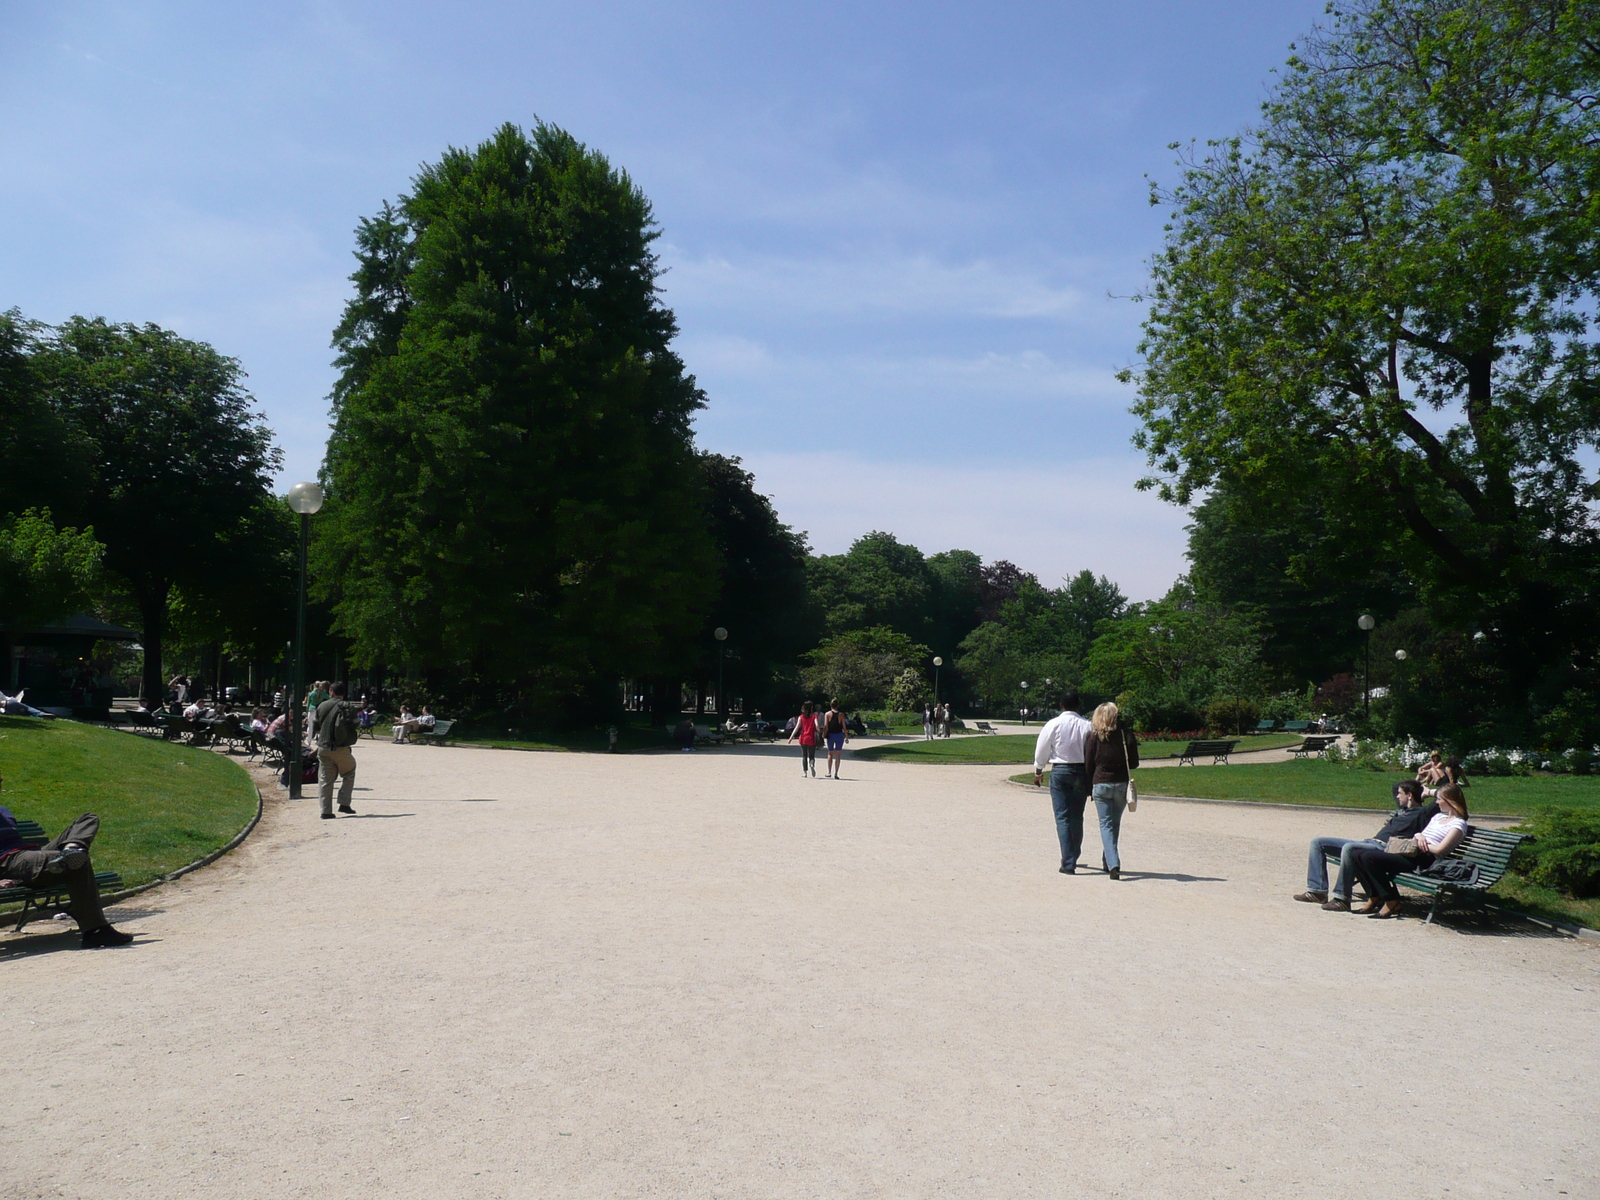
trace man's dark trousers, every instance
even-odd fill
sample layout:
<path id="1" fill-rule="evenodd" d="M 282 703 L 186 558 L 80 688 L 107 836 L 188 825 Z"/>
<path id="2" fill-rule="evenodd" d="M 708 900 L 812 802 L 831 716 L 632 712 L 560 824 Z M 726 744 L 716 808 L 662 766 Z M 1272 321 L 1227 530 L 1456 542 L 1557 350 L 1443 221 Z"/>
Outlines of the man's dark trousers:
<path id="1" fill-rule="evenodd" d="M 95 814 L 85 814 L 41 849 L 24 849 L 13 854 L 0 865 L 0 875 L 18 880 L 32 887 L 61 887 L 69 897 L 68 910 L 81 930 L 89 930 L 107 924 L 101 905 L 91 862 L 87 860 L 76 870 L 46 872 L 46 866 L 67 842 L 77 842 L 89 847 L 98 831 L 100 820 Z"/>
<path id="2" fill-rule="evenodd" d="M 1084 830 L 1084 810 L 1089 793 L 1088 778 L 1083 763 L 1052 764 L 1050 778 L 1050 790 L 1061 849 L 1061 867 L 1067 870 L 1075 870 L 1081 852 Z"/>

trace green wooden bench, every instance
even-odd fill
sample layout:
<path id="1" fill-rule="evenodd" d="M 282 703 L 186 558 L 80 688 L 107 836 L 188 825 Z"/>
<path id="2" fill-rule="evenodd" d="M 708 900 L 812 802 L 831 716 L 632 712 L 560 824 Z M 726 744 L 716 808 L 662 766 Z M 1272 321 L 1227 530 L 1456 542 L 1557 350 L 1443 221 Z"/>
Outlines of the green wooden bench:
<path id="1" fill-rule="evenodd" d="M 1303 739 L 1301 745 L 1290 748 L 1291 755 L 1298 758 L 1310 755 L 1324 755 L 1328 748 L 1337 743 L 1340 735 L 1306 735 Z"/>
<path id="2" fill-rule="evenodd" d="M 29 922 L 49 912 L 64 910 L 67 897 L 65 885 L 49 885 L 0 889 L 0 905 L 23 904 L 13 927 L 19 932 Z M 43 847 L 49 840 L 45 830 L 36 822 L 19 818 L 17 822 L 18 832 L 26 848 L 35 849 Z M 98 889 L 102 892 L 115 889 L 121 882 L 121 875 L 115 872 L 96 872 L 94 877 Z"/>
<path id="3" fill-rule="evenodd" d="M 876 734 L 886 734 L 891 732 L 891 728 L 888 723 L 880 720 L 870 720 L 865 722 L 866 727 L 869 733 Z"/>
<path id="4" fill-rule="evenodd" d="M 1518 846 L 1531 839 L 1529 835 L 1505 831 L 1491 830 L 1469 825 L 1466 838 L 1439 861 L 1460 859 L 1478 865 L 1478 879 L 1470 885 L 1410 872 L 1397 875 L 1395 883 L 1435 897 L 1423 924 L 1431 923 L 1445 897 L 1460 898 L 1484 907 L 1483 894 L 1503 877 Z M 1325 852 L 1327 860 L 1337 868 L 1340 856 L 1337 851 Z"/>
<path id="5" fill-rule="evenodd" d="M 998 730 L 996 730 L 990 722 L 984 721 L 975 721 L 975 727 L 979 733 L 984 734 L 998 735 Z"/>
<path id="6" fill-rule="evenodd" d="M 1196 756 L 1212 756 L 1213 765 L 1227 764 L 1229 756 L 1238 744 L 1238 740 L 1196 740 L 1190 742 L 1179 756 L 1178 765 L 1196 765 Z"/>
<path id="7" fill-rule="evenodd" d="M 1260 734 L 1268 734 L 1274 732 L 1277 728 L 1279 723 L 1277 719 L 1264 719 L 1259 721 L 1253 733 Z"/>
<path id="8" fill-rule="evenodd" d="M 1303 720 L 1294 720 L 1285 722 L 1282 728 L 1283 732 L 1299 734 L 1304 735 L 1309 730 L 1311 722 Z"/>
<path id="9" fill-rule="evenodd" d="M 456 722 L 453 720 L 437 719 L 431 729 L 418 728 L 411 731 L 408 739 L 420 743 L 429 743 L 437 745 L 445 745 L 450 731 Z"/>

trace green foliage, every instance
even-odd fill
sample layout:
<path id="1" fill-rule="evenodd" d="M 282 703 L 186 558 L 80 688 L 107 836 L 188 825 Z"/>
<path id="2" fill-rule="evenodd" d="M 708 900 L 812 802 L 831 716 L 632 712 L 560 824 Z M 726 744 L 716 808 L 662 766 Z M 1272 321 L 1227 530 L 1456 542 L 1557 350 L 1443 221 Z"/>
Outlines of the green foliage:
<path id="1" fill-rule="evenodd" d="M 1549 671 L 1592 670 L 1592 631 L 1600 622 L 1591 454 L 1600 431 L 1593 316 L 1600 273 L 1600 221 L 1595 220 L 1600 64 L 1592 36 L 1600 16 L 1592 0 L 1478 0 L 1459 6 L 1424 0 L 1358 0 L 1306 41 L 1268 102 L 1261 127 L 1189 163 L 1179 188 L 1154 198 L 1175 210 L 1166 245 L 1154 263 L 1135 409 L 1161 494 L 1182 503 L 1217 481 L 1257 494 L 1318 493 L 1332 531 L 1367 530 L 1353 545 L 1388 544 L 1407 564 L 1440 628 L 1487 631 L 1485 687 L 1502 709 L 1480 720 L 1526 719 Z"/>
<path id="2" fill-rule="evenodd" d="M 1241 734 L 1254 727 L 1260 719 L 1260 706 L 1251 700 L 1228 696 L 1215 699 L 1206 706 L 1203 715 L 1204 727 L 1215 732 Z"/>
<path id="3" fill-rule="evenodd" d="M 80 519 L 78 506 L 90 483 L 89 456 L 76 430 L 52 407 L 34 357 L 46 327 L 26 320 L 15 309 L 0 313 L 0 515 L 17 513 L 30 508 L 51 508 L 67 522 Z"/>
<path id="4" fill-rule="evenodd" d="M 808 694 L 824 701 L 837 698 L 845 709 L 868 708 L 883 704 L 907 670 L 922 681 L 913 707 L 932 693 L 916 666 L 929 658 L 927 647 L 916 643 L 902 633 L 884 626 L 849 631 L 829 638 L 805 657 L 808 664 L 801 672 L 802 683 Z"/>
<path id="5" fill-rule="evenodd" d="M 452 149 L 418 175 L 411 193 L 360 226 L 356 293 L 335 336 L 342 366 L 325 475 L 331 494 L 326 518 L 318 521 L 317 576 L 356 661 L 467 671 L 484 680 L 517 681 L 552 699 L 602 678 L 687 666 L 701 656 L 694 639 L 716 588 L 717 564 L 705 517 L 705 477 L 691 445 L 689 422 L 704 397 L 671 347 L 675 318 L 659 301 L 650 203 L 627 176 L 556 127 L 540 124 L 527 134 L 508 124 L 474 151 Z"/>
<path id="6" fill-rule="evenodd" d="M 922 674 L 912 667 L 906 667 L 896 678 L 890 688 L 885 701 L 890 711 L 907 712 L 916 709 L 928 700 L 929 692 L 928 683 Z"/>
<path id="7" fill-rule="evenodd" d="M 834 634 L 855 629 L 885 627 L 921 641 L 933 630 L 932 605 L 935 579 L 921 551 L 884 532 L 874 530 L 857 539 L 845 554 L 813 557 L 809 563 L 810 587 L 823 614 L 827 632 Z"/>
<path id="8" fill-rule="evenodd" d="M 94 538 L 92 530 L 56 529 L 49 509 L 29 509 L 19 516 L 0 519 L 0 627 L 17 628 L 40 625 L 87 608 L 100 580 L 103 548 Z"/>
<path id="9" fill-rule="evenodd" d="M 1233 609 L 1199 600 L 1185 581 L 1178 582 L 1162 600 L 1132 605 L 1125 616 L 1103 623 L 1088 656 L 1089 685 L 1108 692 L 1176 690 L 1204 701 L 1218 688 L 1252 697 L 1260 690 L 1259 661 L 1260 634 L 1249 617 Z"/>
<path id="10" fill-rule="evenodd" d="M 1600 813 L 1544 808 L 1516 830 L 1531 834 L 1536 840 L 1520 847 L 1512 863 L 1514 872 L 1539 885 L 1555 889 L 1575 898 L 1600 897 Z"/>
<path id="11" fill-rule="evenodd" d="M 35 345 L 32 362 L 54 407 L 72 427 L 89 463 L 92 479 L 77 508 L 105 548 L 103 563 L 132 596 L 140 615 L 145 659 L 143 685 L 146 696 L 163 694 L 162 658 L 173 586 L 203 589 L 217 574 L 230 572 L 238 555 L 253 556 L 257 546 L 241 532 L 263 504 L 270 475 L 281 461 L 269 431 L 242 384 L 240 365 L 206 344 L 189 341 L 156 326 L 113 325 L 102 320 L 73 317 Z"/>

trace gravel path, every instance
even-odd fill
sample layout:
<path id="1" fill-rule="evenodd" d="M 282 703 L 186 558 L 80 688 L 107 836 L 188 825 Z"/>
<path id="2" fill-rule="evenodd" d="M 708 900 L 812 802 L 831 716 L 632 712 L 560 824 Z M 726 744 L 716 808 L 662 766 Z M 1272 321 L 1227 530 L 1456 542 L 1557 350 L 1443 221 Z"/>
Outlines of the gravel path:
<path id="1" fill-rule="evenodd" d="M 13 1031 L 1 1121 L 0 1196 L 89 1198 L 478 1197 L 1251 1197 L 1507 1197 L 1599 1194 L 1600 950 L 1565 938 L 1344 917 L 1292 902 L 1311 834 L 1368 834 L 1371 816 L 1150 802 L 1126 821 L 1126 880 L 1059 875 L 1047 800 L 1004 783 L 1002 768 L 849 763 L 844 781 L 801 780 L 794 753 L 595 756 L 362 744 L 356 819 L 317 821 L 315 804 L 272 801 L 258 833 L 220 864 L 129 902 L 116 919 L 140 939 L 128 950 L 73 951 L 76 937 L 39 924 L 0 942 L 0 1000 Z"/>

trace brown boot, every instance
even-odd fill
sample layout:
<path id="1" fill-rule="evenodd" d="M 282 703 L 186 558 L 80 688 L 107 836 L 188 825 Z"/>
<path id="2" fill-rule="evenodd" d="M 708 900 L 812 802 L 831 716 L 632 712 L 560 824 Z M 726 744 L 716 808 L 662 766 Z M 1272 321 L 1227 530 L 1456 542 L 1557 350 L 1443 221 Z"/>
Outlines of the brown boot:
<path id="1" fill-rule="evenodd" d="M 1349 902 L 1339 898 L 1334 898 L 1329 900 L 1321 905 L 1322 909 L 1326 911 L 1341 912 L 1348 912 L 1352 910 Z"/>
<path id="2" fill-rule="evenodd" d="M 1293 899 L 1300 902 L 1322 904 L 1328 900 L 1328 895 L 1324 892 L 1305 891 L 1294 896 Z"/>

